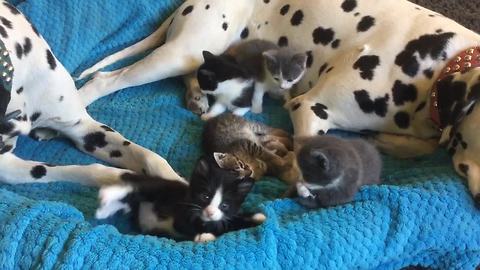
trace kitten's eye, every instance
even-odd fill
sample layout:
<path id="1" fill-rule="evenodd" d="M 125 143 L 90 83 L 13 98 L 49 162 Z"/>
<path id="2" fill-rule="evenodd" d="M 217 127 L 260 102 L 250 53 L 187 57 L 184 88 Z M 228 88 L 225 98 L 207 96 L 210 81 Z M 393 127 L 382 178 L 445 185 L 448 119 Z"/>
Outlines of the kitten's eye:
<path id="1" fill-rule="evenodd" d="M 287 82 L 293 82 L 293 80 L 292 79 L 288 79 Z"/>
<path id="2" fill-rule="evenodd" d="M 278 77 L 274 77 L 275 82 L 276 81 L 279 81 L 279 78 Z"/>
<path id="3" fill-rule="evenodd" d="M 220 205 L 220 209 L 223 211 L 224 211 L 228 210 L 229 206 L 227 203 L 223 203 Z"/>
<path id="4" fill-rule="evenodd" d="M 206 194 L 202 194 L 200 197 L 203 201 L 207 201 L 210 200 L 210 196 Z"/>

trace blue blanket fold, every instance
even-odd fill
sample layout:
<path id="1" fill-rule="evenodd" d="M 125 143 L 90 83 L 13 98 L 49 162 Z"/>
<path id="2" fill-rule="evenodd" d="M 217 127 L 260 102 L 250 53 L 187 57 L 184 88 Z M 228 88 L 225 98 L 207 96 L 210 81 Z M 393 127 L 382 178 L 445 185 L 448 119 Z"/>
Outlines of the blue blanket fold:
<path id="1" fill-rule="evenodd" d="M 277 180 L 269 178 L 257 184 L 245 203 L 245 209 L 260 209 L 269 217 L 264 225 L 255 228 L 227 234 L 209 244 L 177 243 L 167 239 L 134 234 L 127 217 L 120 215 L 101 221 L 95 220 L 93 216 L 97 203 L 97 189 L 64 182 L 45 184 L 13 185 L 0 184 L 0 269 L 50 269 L 54 268 L 73 269 L 334 269 L 398 269 L 411 265 L 429 266 L 440 269 L 473 269 L 480 264 L 480 211 L 476 209 L 464 182 L 452 169 L 450 158 L 441 149 L 433 155 L 411 160 L 401 160 L 385 157 L 384 184 L 363 188 L 353 203 L 333 208 L 314 211 L 307 211 L 289 199 L 277 199 L 285 190 L 286 186 Z M 29 18 L 49 43 L 58 58 L 74 76 L 105 56 L 139 40 L 151 33 L 182 1 L 178 0 L 126 0 L 108 1 L 86 0 L 18 0 L 13 2 Z M 123 90 L 106 97 L 89 106 L 88 110 L 96 119 L 115 128 L 128 138 L 162 155 L 183 175 L 189 175 L 195 160 L 200 156 L 200 136 L 203 124 L 198 117 L 184 109 L 183 100 L 184 88 L 180 80 L 175 78 Z M 76 150 L 70 142 L 61 140 L 40 143 L 21 136 L 15 153 L 23 158 L 58 164 L 87 164 L 98 161 Z M 292 131 L 288 116 L 278 102 L 267 100 L 266 114 L 247 117 Z M 114 66 L 124 65 L 134 60 L 130 59 Z"/>

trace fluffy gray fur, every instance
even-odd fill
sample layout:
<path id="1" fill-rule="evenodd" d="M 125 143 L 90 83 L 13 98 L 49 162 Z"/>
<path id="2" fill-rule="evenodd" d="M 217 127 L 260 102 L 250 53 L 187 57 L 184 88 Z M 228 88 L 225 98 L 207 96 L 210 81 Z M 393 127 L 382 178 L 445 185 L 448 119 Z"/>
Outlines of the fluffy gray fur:
<path id="1" fill-rule="evenodd" d="M 375 147 L 366 141 L 361 139 L 351 139 L 349 140 L 331 136 L 317 136 L 307 140 L 298 152 L 297 159 L 298 165 L 303 176 L 303 182 L 297 184 L 297 191 L 300 196 L 299 203 L 310 208 L 327 207 L 350 202 L 361 186 L 371 184 L 376 184 L 380 183 L 380 177 L 382 166 L 382 161 L 379 153 Z"/>

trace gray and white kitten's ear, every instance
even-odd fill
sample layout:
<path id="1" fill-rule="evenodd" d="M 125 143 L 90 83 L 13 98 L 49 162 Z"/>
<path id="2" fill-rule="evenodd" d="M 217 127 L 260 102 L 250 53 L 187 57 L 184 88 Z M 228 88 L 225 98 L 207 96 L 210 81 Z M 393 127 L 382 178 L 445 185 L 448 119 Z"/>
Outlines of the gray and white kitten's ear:
<path id="1" fill-rule="evenodd" d="M 246 177 L 253 177 L 253 172 L 247 164 L 246 164 L 235 156 L 231 154 L 225 153 L 220 153 L 216 152 L 215 154 L 214 152 L 214 158 L 217 164 L 220 168 L 234 171 L 238 173 L 238 178 L 242 179 Z"/>
<path id="2" fill-rule="evenodd" d="M 215 58 L 215 55 L 210 52 L 205 50 L 206 51 L 202 51 L 202 54 L 205 61 L 207 61 L 211 59 Z"/>
<path id="3" fill-rule="evenodd" d="M 328 158 L 321 150 L 317 149 L 312 149 L 310 152 L 311 157 L 315 159 L 317 164 L 321 169 L 326 170 L 329 168 L 329 162 Z"/>
<path id="4" fill-rule="evenodd" d="M 277 57 L 276 59 L 277 54 L 277 50 L 269 50 L 262 53 L 262 54 L 264 58 L 267 62 L 268 63 L 276 64 L 277 62 Z"/>
<path id="5" fill-rule="evenodd" d="M 306 53 L 299 53 L 292 56 L 291 63 L 295 65 L 298 65 L 303 68 L 306 68 L 306 64 L 307 60 L 308 57 Z"/>

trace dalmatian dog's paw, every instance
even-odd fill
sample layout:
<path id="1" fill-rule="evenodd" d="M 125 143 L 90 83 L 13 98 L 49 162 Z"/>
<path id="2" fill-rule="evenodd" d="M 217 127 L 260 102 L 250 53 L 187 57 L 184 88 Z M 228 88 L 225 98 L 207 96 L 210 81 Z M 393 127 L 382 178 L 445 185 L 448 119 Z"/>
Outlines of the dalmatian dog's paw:
<path id="1" fill-rule="evenodd" d="M 194 98 L 188 101 L 187 102 L 187 109 L 198 115 L 200 115 L 205 114 L 208 110 L 209 109 L 208 98 L 205 96 L 195 96 Z"/>
<path id="2" fill-rule="evenodd" d="M 30 137 L 38 141 L 47 141 L 56 138 L 60 136 L 60 133 L 57 131 L 52 129 L 46 128 L 35 128 L 37 129 L 33 129 L 29 134 L 29 138 Z"/>
<path id="3" fill-rule="evenodd" d="M 105 219 L 113 215 L 122 209 L 126 214 L 131 210 L 128 204 L 121 202 L 129 193 L 133 191 L 133 187 L 126 185 L 111 185 L 102 187 L 99 192 L 99 196 L 100 205 L 95 214 L 96 219 Z"/>
<path id="4" fill-rule="evenodd" d="M 216 236 L 210 233 L 203 233 L 196 235 L 194 238 L 194 242 L 199 243 L 204 243 L 216 240 Z"/>

